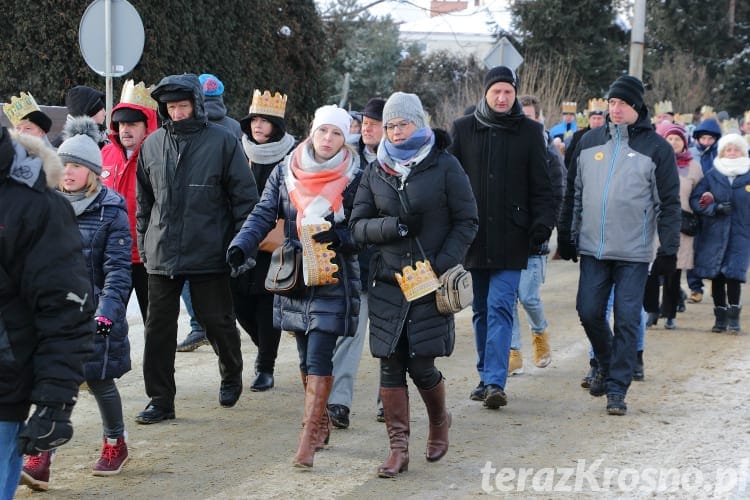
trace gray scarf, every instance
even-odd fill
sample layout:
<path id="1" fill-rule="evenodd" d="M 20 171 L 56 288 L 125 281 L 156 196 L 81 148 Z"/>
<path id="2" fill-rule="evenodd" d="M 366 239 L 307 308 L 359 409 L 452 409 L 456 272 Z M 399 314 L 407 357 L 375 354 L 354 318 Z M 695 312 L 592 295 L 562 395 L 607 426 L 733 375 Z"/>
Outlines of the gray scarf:
<path id="1" fill-rule="evenodd" d="M 80 216 L 91 204 L 102 190 L 102 186 L 98 185 L 94 193 L 89 196 L 86 195 L 86 191 L 70 192 L 59 191 L 60 194 L 70 202 L 74 210 L 76 216 Z"/>
<path id="2" fill-rule="evenodd" d="M 249 140 L 248 136 L 243 133 L 242 142 L 244 151 L 250 162 L 262 165 L 276 164 L 283 159 L 293 146 L 295 141 L 294 137 L 287 133 L 278 141 L 262 144 L 257 144 Z"/>

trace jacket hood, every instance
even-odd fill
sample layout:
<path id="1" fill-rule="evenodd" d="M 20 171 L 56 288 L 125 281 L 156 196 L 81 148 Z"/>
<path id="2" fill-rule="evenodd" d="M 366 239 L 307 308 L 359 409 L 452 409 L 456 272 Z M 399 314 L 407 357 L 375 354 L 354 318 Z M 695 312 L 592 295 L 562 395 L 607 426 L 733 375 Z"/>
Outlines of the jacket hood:
<path id="1" fill-rule="evenodd" d="M 697 139 L 700 135 L 709 134 L 713 135 L 717 140 L 722 136 L 721 128 L 717 120 L 713 118 L 709 118 L 699 123 L 697 127 L 693 130 L 693 137 Z"/>
<path id="2" fill-rule="evenodd" d="M 153 89 L 151 95 L 158 103 L 158 114 L 163 123 L 172 122 L 167 111 L 166 103 L 160 100 L 159 96 L 167 92 L 182 91 L 186 91 L 191 93 L 194 106 L 194 110 L 195 118 L 204 123 L 208 120 L 206 113 L 203 93 L 200 81 L 196 75 L 192 74 L 184 74 L 180 75 L 172 75 L 164 77 Z"/>
<path id="3" fill-rule="evenodd" d="M 31 136 L 19 134 L 14 131 L 9 131 L 11 139 L 25 150 L 28 156 L 39 158 L 42 163 L 42 168 L 45 174 L 47 187 L 52 189 L 56 189 L 62 176 L 63 170 L 63 166 L 61 161 L 54 150 L 49 147 L 39 138 Z"/>
<path id="4" fill-rule="evenodd" d="M 123 197 L 115 191 L 104 186 L 102 186 L 102 190 L 92 204 L 86 210 L 98 210 L 104 206 L 111 206 L 122 209 L 123 211 L 127 210 L 125 201 Z"/>
<path id="5" fill-rule="evenodd" d="M 223 96 L 204 96 L 204 106 L 208 119 L 212 121 L 216 121 L 221 119 L 225 117 L 227 113 L 226 107 L 223 100 Z"/>

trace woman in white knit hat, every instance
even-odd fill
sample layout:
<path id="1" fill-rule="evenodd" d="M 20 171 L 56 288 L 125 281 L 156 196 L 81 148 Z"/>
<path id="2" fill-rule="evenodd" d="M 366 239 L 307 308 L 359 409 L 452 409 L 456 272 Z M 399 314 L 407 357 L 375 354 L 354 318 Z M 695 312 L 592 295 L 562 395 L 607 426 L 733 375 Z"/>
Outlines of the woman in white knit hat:
<path id="1" fill-rule="evenodd" d="M 293 464 L 297 467 L 308 468 L 313 466 L 314 454 L 328 442 L 331 426 L 326 407 L 333 380 L 333 350 L 339 336 L 352 336 L 356 333 L 359 311 L 359 294 L 361 287 L 356 245 L 348 228 L 348 220 L 361 174 L 359 158 L 355 150 L 344 143 L 352 119 L 347 111 L 332 105 L 318 107 L 312 124 L 310 136 L 302 142 L 275 168 L 266 182 L 261 198 L 229 246 L 227 260 L 234 276 L 253 268 L 260 243 L 275 226 L 277 219 L 284 219 L 285 240 L 301 247 L 302 226 L 330 223 L 330 229 L 319 232 L 312 237 L 316 242 L 325 244 L 336 253 L 331 262 L 337 266 L 335 283 L 308 286 L 294 295 L 275 295 L 273 327 L 295 333 L 300 361 L 300 371 L 305 390 L 303 427 Z"/>
<path id="2" fill-rule="evenodd" d="M 723 332 L 727 330 L 735 334 L 741 331 L 739 319 L 741 310 L 741 284 L 745 282 L 750 258 L 750 159 L 748 155 L 748 143 L 741 135 L 733 133 L 720 137 L 718 145 L 718 153 L 713 163 L 714 167 L 706 172 L 703 178 L 694 189 L 690 198 L 691 209 L 701 215 L 702 225 L 695 241 L 695 255 L 694 272 L 698 277 L 711 279 L 715 321 L 712 332 Z"/>
<path id="3" fill-rule="evenodd" d="M 378 250 L 370 268 L 371 285 L 368 294 L 371 353 L 380 359 L 380 393 L 390 444 L 390 455 L 378 470 L 379 477 L 392 478 L 409 468 L 408 442 L 410 431 L 407 373 L 413 381 L 427 409 L 429 428 L 425 457 L 430 463 L 440 460 L 448 450 L 448 433 L 452 417 L 446 408 L 445 381 L 435 365 L 435 358 L 451 355 L 455 343 L 454 316 L 438 313 L 435 293 L 411 294 L 400 273 L 413 272 L 415 280 L 420 276 L 421 261 L 428 261 L 437 276 L 462 262 L 476 234 L 478 227 L 477 205 L 467 176 L 456 158 L 445 150 L 451 140 L 445 131 L 428 127 L 420 99 L 414 94 L 396 92 L 386 101 L 383 111 L 384 134 L 377 152 L 377 159 L 365 171 L 355 202 L 351 224 L 355 239 L 362 245 L 373 244 Z"/>

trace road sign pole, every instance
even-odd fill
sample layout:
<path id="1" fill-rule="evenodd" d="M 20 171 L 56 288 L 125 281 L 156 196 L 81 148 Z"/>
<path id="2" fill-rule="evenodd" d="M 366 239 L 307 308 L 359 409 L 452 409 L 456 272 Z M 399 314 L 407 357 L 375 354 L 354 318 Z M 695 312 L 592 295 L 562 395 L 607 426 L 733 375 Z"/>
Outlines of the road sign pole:
<path id="1" fill-rule="evenodd" d="M 107 129 L 110 130 L 111 120 L 111 112 L 113 100 L 112 59 L 112 35 L 111 12 L 111 0 L 104 0 L 105 32 L 105 66 L 106 120 Z"/>

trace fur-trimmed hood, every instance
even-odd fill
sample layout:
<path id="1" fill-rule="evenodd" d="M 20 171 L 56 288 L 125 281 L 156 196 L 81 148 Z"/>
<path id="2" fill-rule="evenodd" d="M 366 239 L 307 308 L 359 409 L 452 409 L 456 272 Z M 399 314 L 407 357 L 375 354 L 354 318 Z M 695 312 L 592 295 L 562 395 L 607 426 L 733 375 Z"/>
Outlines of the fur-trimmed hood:
<path id="1" fill-rule="evenodd" d="M 42 161 L 42 166 L 46 179 L 46 186 L 54 190 L 58 185 L 62 176 L 63 166 L 55 151 L 45 144 L 43 140 L 39 138 L 27 135 L 19 134 L 13 130 L 9 130 L 12 141 L 19 145 L 24 149 L 28 156 L 38 158 Z"/>

